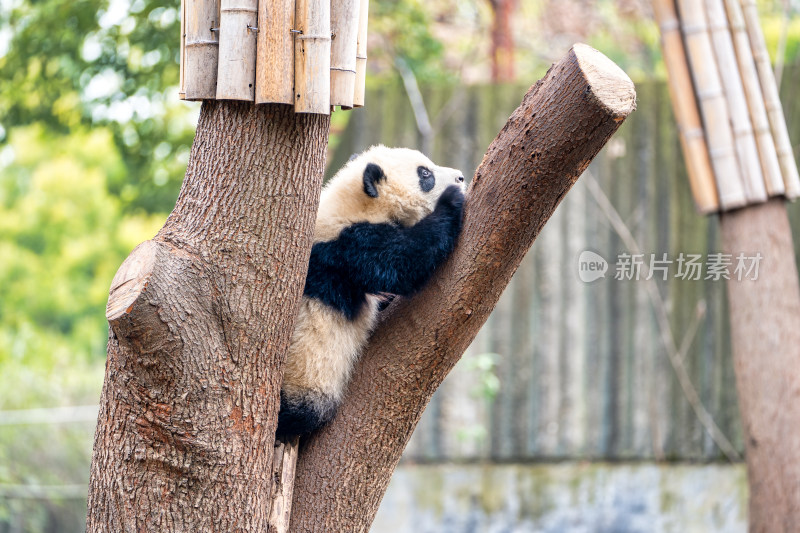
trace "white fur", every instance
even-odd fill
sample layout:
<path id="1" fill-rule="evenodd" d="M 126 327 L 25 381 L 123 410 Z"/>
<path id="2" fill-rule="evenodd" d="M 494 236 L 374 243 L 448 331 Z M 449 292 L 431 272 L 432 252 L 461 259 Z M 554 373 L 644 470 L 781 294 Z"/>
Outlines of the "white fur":
<path id="1" fill-rule="evenodd" d="M 344 166 L 326 185 L 322 192 L 315 230 L 315 242 L 334 240 L 342 229 L 358 222 L 384 223 L 389 222 L 398 222 L 406 226 L 411 226 L 433 211 L 439 197 L 450 184 L 463 185 L 456 179 L 463 174 L 457 169 L 437 166 L 421 152 L 406 148 L 390 148 L 376 144 Z M 368 163 L 374 163 L 381 167 L 387 178 L 378 185 L 379 195 L 376 199 L 365 194 L 363 188 L 363 173 Z M 434 173 L 436 179 L 434 188 L 426 193 L 420 189 L 417 171 L 418 166 L 425 166 Z"/>
<path id="2" fill-rule="evenodd" d="M 420 152 L 405 148 L 388 148 L 379 144 L 364 152 L 344 166 L 328 183 L 322 191 L 315 229 L 314 243 L 335 240 L 343 229 L 359 222 L 381 223 L 397 222 L 407 226 L 413 225 L 432 212 L 440 195 L 449 185 L 464 185 L 457 178 L 463 175 L 459 170 L 437 166 Z M 298 313 L 296 324 L 284 367 L 283 391 L 289 399 L 320 395 L 340 401 L 352 369 L 374 326 L 377 315 L 378 298 L 367 296 L 367 304 L 353 322 L 338 311 L 317 300 L 303 296 Z M 378 198 L 372 198 L 363 191 L 363 174 L 368 163 L 374 163 L 381 167 L 387 178 L 377 184 Z M 423 165 L 433 172 L 436 179 L 434 188 L 428 193 L 421 191 L 417 169 Z"/>

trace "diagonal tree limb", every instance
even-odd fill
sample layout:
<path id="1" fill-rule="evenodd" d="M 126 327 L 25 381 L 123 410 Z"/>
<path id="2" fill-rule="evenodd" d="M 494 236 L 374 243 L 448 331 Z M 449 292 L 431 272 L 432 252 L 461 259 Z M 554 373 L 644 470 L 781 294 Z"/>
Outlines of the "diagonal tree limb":
<path id="1" fill-rule="evenodd" d="M 464 218 L 464 229 L 455 253 L 420 294 L 392 305 L 374 335 L 355 372 L 345 402 L 331 425 L 304 443 L 297 465 L 290 531 L 367 531 L 402 452 L 431 396 L 485 322 L 529 247 L 566 193 L 625 118 L 635 109 L 635 90 L 628 76 L 607 58 L 587 45 L 575 45 L 528 93 L 489 148 L 469 187 Z"/>

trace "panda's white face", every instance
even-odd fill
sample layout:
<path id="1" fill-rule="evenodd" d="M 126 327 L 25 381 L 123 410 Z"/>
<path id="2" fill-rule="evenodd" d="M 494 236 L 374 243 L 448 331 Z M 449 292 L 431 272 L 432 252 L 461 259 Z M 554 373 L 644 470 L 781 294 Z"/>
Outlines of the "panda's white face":
<path id="1" fill-rule="evenodd" d="M 393 222 L 409 226 L 415 224 L 434 210 L 438 199 L 447 187 L 454 185 L 465 188 L 463 173 L 456 169 L 438 166 L 419 151 L 406 148 L 392 148 L 379 145 L 370 148 L 350 161 L 331 179 L 322 192 L 315 233 L 315 242 L 334 240 L 342 228 L 358 222 L 384 223 Z"/>

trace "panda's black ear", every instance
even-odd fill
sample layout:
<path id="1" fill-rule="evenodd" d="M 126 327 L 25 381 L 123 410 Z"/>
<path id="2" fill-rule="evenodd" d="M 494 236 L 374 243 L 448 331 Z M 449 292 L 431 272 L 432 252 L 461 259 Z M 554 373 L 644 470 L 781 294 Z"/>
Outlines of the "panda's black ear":
<path id="1" fill-rule="evenodd" d="M 369 196 L 373 198 L 377 198 L 379 194 L 378 191 L 377 186 L 379 182 L 386 179 L 386 177 L 381 167 L 373 163 L 369 163 L 366 167 L 363 176 L 363 184 L 364 192 Z"/>

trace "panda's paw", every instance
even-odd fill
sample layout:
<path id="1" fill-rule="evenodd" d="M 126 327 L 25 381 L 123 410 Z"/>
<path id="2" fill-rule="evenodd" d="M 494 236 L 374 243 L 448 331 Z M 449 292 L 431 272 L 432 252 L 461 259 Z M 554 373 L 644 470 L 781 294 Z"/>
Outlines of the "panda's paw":
<path id="1" fill-rule="evenodd" d="M 443 209 L 460 214 L 463 208 L 464 199 L 464 195 L 460 187 L 456 185 L 451 185 L 443 192 L 439 198 L 437 205 L 437 210 Z"/>

